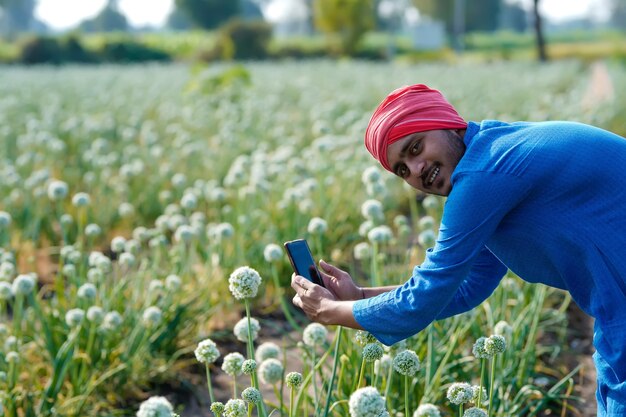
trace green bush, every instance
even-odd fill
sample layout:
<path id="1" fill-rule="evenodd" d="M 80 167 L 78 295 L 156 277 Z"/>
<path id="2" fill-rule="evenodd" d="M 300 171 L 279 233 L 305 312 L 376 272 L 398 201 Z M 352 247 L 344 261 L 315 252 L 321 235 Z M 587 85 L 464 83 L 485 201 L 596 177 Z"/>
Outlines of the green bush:
<path id="1" fill-rule="evenodd" d="M 255 59 L 255 60 L 268 58 L 268 49 L 272 34 L 272 28 L 268 23 L 260 21 L 246 21 L 239 19 L 233 19 L 221 28 L 216 47 L 216 55 L 223 59 L 234 59 L 238 60 Z"/>
<path id="2" fill-rule="evenodd" d="M 59 43 L 55 38 L 38 36 L 27 39 L 22 45 L 20 52 L 20 62 L 28 65 L 37 64 L 61 64 L 64 60 L 64 53 L 63 49 Z"/>
<path id="3" fill-rule="evenodd" d="M 98 54 L 103 61 L 110 62 L 124 62 L 128 63 L 135 62 L 158 61 L 170 61 L 171 58 L 169 54 L 157 48 L 147 46 L 131 40 L 116 40 L 107 42 L 98 50 Z"/>

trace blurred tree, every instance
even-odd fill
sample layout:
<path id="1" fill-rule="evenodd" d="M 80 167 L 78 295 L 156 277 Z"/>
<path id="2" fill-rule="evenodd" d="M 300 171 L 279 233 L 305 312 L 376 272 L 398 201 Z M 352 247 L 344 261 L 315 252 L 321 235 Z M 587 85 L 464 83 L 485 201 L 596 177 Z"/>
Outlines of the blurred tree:
<path id="1" fill-rule="evenodd" d="M 216 28 L 240 12 L 240 4 L 239 0 L 176 0 L 175 5 L 187 14 L 187 15 L 195 25 L 205 29 L 212 29 Z"/>
<path id="2" fill-rule="evenodd" d="M 334 35 L 338 35 L 340 43 L 340 51 L 341 53 L 350 55 L 354 53 L 359 42 L 365 33 L 369 30 L 373 29 L 375 25 L 375 17 L 374 4 L 373 0 L 315 0 L 313 5 L 315 26 L 321 31 Z"/>
<path id="3" fill-rule="evenodd" d="M 519 4 L 515 4 L 504 1 L 501 6 L 500 21 L 498 26 L 500 29 L 511 30 L 518 32 L 524 32 L 527 28 L 527 13 Z"/>
<path id="4" fill-rule="evenodd" d="M 421 14 L 427 15 L 444 22 L 448 33 L 453 33 L 455 22 L 454 11 L 456 6 L 458 10 L 462 11 L 465 20 L 463 24 L 465 32 L 476 31 L 494 31 L 498 28 L 499 18 L 503 5 L 503 0 L 474 0 L 466 2 L 468 7 L 465 7 L 456 0 L 413 0 L 413 4 L 417 7 Z M 458 26 L 462 22 L 457 22 Z"/>
<path id="5" fill-rule="evenodd" d="M 129 29 L 129 26 L 126 17 L 119 11 L 118 2 L 117 0 L 108 0 L 106 6 L 102 9 L 98 15 L 91 19 L 86 20 L 81 23 L 80 27 L 83 31 L 90 32 L 100 32 L 125 31 Z"/>
<path id="6" fill-rule="evenodd" d="M 34 22 L 34 10 L 36 2 L 35 0 L 0 0 L 0 4 L 2 11 L 2 18 L 1 20 L 3 28 L 1 28 L 0 32 L 5 31 L 3 32 L 11 33 L 30 30 Z"/>
<path id="7" fill-rule="evenodd" d="M 541 62 L 546 62 L 548 59 L 546 51 L 544 35 L 543 34 L 543 24 L 541 16 L 539 9 L 539 0 L 533 0 L 533 5 L 534 25 L 536 37 L 536 42 L 538 54 L 538 57 Z"/>
<path id="8" fill-rule="evenodd" d="M 626 29 L 626 0 L 611 0 L 610 2 L 611 18 L 611 22 L 615 27 L 623 30 Z"/>
<path id="9" fill-rule="evenodd" d="M 175 6 L 172 10 L 167 19 L 166 25 L 169 29 L 178 30 L 186 30 L 190 29 L 193 25 L 192 21 L 184 11 L 179 8 Z"/>

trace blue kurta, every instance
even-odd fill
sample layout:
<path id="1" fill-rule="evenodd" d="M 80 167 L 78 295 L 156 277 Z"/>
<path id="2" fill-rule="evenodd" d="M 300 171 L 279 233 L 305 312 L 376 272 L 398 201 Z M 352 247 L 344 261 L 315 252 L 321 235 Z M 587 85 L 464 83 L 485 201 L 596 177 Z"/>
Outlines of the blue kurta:
<path id="1" fill-rule="evenodd" d="M 511 123 L 484 121 L 480 124 L 469 122 L 464 139 L 467 150 L 451 176 L 452 188 L 445 205 L 438 240 L 421 265 L 414 268 L 412 277 L 396 290 L 354 303 L 353 314 L 358 323 L 385 344 L 391 344 L 417 333 L 434 320 L 464 312 L 478 305 L 491 294 L 508 268 L 528 282 L 538 282 L 569 291 L 577 304 L 595 319 L 594 345 L 600 395 L 604 383 L 608 384 L 607 393 L 618 393 L 614 400 L 598 397 L 600 415 L 626 415 L 626 140 L 618 135 L 587 125 L 569 122 Z"/>

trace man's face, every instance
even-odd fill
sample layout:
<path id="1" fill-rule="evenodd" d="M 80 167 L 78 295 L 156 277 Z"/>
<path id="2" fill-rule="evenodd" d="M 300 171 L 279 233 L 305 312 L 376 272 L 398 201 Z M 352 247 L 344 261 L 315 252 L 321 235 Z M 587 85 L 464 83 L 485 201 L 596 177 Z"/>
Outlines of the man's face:
<path id="1" fill-rule="evenodd" d="M 464 129 L 457 130 L 433 130 L 411 134 L 389 145 L 387 149 L 388 162 L 395 174 L 403 179 L 412 187 L 426 193 L 447 196 L 451 190 L 451 176 L 458 163 L 465 151 L 465 146 L 462 138 L 465 133 Z"/>

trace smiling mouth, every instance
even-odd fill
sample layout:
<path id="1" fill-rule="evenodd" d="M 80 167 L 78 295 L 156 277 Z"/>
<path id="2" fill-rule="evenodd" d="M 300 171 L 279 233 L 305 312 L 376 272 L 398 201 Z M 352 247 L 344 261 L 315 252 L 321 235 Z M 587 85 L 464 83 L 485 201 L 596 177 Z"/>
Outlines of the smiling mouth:
<path id="1" fill-rule="evenodd" d="M 426 177 L 424 183 L 425 181 L 426 186 L 430 187 L 434 182 L 438 175 L 440 171 L 440 169 L 439 165 L 435 165 L 429 172 L 428 176 Z"/>

